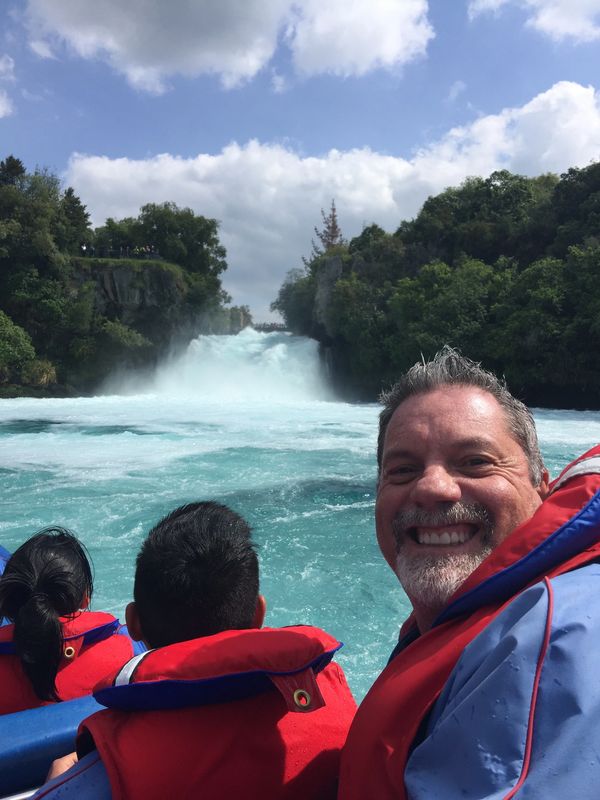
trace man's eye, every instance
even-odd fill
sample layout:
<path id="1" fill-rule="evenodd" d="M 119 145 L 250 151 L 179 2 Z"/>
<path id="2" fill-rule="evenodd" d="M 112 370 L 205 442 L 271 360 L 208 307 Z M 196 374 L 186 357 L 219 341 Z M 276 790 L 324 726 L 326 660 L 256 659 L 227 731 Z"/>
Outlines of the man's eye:
<path id="1" fill-rule="evenodd" d="M 386 475 L 392 479 L 405 480 L 409 480 L 417 473 L 417 468 L 412 465 L 398 465 L 388 468 L 386 471 Z"/>
<path id="2" fill-rule="evenodd" d="M 490 460 L 488 458 L 481 456 L 474 456 L 465 460 L 465 466 L 476 467 L 486 466 L 490 464 Z"/>

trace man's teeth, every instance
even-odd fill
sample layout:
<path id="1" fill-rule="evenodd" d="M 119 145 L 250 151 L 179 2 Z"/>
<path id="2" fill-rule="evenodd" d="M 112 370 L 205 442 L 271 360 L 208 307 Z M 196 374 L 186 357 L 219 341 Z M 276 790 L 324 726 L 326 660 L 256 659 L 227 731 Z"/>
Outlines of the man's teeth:
<path id="1" fill-rule="evenodd" d="M 446 531 L 441 533 L 429 532 L 417 532 L 417 540 L 419 544 L 432 545 L 439 545 L 462 544 L 469 540 L 473 534 L 462 531 Z"/>

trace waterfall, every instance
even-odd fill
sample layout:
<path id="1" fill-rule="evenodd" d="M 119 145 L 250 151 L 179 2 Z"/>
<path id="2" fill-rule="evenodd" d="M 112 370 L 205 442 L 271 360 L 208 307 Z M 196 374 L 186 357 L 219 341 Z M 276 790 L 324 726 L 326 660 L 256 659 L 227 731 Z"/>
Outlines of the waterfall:
<path id="1" fill-rule="evenodd" d="M 172 397 L 195 397 L 202 400 L 230 402 L 249 401 L 293 402 L 334 399 L 318 354 L 318 343 L 313 340 L 281 332 L 264 333 L 248 328 L 236 335 L 203 335 L 191 341 L 184 352 L 163 362 L 150 377 L 128 376 L 121 375 L 108 383 L 104 390 L 114 393 L 150 393 Z"/>

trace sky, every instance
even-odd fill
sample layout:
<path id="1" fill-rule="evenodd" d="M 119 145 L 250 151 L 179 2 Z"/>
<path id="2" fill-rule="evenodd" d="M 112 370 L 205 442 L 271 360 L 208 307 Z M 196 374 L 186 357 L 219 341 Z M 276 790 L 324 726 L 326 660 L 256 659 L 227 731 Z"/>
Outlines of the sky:
<path id="1" fill-rule="evenodd" d="M 144 203 L 169 201 L 218 220 L 229 263 L 222 280 L 234 303 L 249 305 L 256 322 L 274 318 L 269 308 L 289 270 L 301 267 L 325 211 L 334 198 L 343 235 L 349 240 L 372 222 L 393 233 L 403 219 L 413 219 L 426 198 L 469 177 L 503 169 L 531 176 L 586 165 L 600 157 L 600 0 L 169 0 L 0 0 L 0 159 L 12 153 L 30 169 L 47 167 L 77 192 L 96 227 L 110 217 L 136 216 Z"/>

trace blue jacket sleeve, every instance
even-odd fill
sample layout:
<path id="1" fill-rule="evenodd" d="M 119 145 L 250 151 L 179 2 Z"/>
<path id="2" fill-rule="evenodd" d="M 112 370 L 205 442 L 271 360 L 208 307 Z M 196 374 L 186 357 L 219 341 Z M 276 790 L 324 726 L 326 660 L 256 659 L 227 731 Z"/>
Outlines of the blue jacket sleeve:
<path id="1" fill-rule="evenodd" d="M 7 562 L 11 555 L 9 551 L 0 544 L 0 575 L 2 575 L 4 571 Z"/>
<path id="2" fill-rule="evenodd" d="M 517 797 L 554 797 L 589 798 L 598 796 L 597 778 L 600 765 L 600 611 L 600 565 L 592 564 L 544 583 L 539 583 L 520 594 L 463 652 L 431 713 L 424 734 L 410 756 L 405 773 L 405 782 L 410 800 L 441 797 L 447 800 L 501 800 L 518 787 Z"/>
<path id="3" fill-rule="evenodd" d="M 94 750 L 83 758 L 69 770 L 62 775 L 47 783 L 33 796 L 33 800 L 50 800 L 54 798 L 62 800 L 111 800 L 111 790 L 108 775 L 97 751 Z"/>

